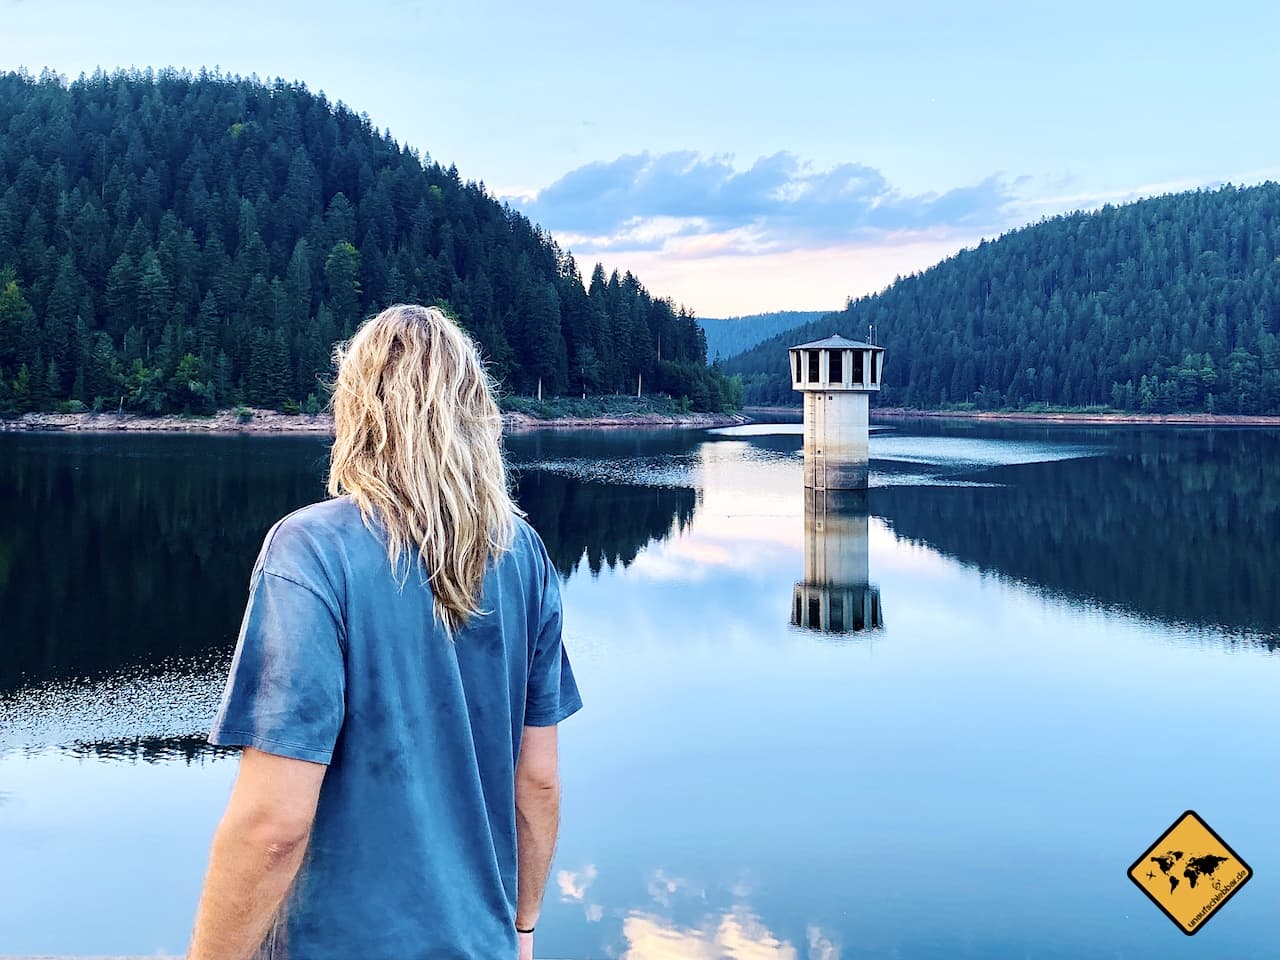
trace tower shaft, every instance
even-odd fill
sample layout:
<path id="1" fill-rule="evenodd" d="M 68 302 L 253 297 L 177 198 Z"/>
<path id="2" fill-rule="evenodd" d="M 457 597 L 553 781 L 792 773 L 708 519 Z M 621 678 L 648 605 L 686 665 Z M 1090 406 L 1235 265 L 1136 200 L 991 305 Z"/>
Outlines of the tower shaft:
<path id="1" fill-rule="evenodd" d="M 867 488 L 869 473 L 868 438 L 869 434 L 869 398 L 867 393 L 847 391 L 828 393 L 820 391 L 806 391 L 804 395 L 804 484 L 806 488 L 818 490 L 862 490 Z"/>

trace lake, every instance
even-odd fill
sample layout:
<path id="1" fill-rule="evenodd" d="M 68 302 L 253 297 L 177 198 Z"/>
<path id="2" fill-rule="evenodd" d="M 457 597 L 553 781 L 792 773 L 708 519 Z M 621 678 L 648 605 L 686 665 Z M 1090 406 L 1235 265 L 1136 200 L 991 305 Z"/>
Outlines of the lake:
<path id="1" fill-rule="evenodd" d="M 562 727 L 563 829 L 539 933 L 539 955 L 569 958 L 937 958 L 1274 958 L 1280 940 L 1280 831 L 1274 826 L 1280 783 L 1280 436 L 1275 431 L 1040 427 L 954 422 L 882 425 L 872 437 L 872 489 L 864 496 L 804 496 L 798 424 L 691 431 L 537 432 L 508 438 L 520 499 L 564 578 L 567 641 L 587 707 Z M 235 755 L 203 744 L 246 601 L 249 570 L 271 522 L 322 494 L 326 442 L 304 437 L 0 435 L 0 953 L 180 954 L 186 942 L 211 836 L 235 772 Z M 1125 876 L 1129 865 L 1186 809 L 1193 808 L 1253 867 L 1255 878 L 1193 938 L 1183 936 Z"/>

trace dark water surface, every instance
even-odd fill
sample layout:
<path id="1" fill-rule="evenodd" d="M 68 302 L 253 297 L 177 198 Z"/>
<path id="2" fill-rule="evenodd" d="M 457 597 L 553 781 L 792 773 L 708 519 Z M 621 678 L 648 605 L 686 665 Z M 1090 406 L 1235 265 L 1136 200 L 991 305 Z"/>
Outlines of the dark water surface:
<path id="1" fill-rule="evenodd" d="M 798 427 L 523 434 L 508 440 L 523 504 L 565 578 L 567 635 L 587 708 L 563 727 L 564 827 L 538 940 L 544 956 L 658 958 L 1272 958 L 1280 951 L 1280 769 L 1280 435 L 1262 430 L 1083 429 L 936 423 L 892 426 L 872 436 L 872 489 L 865 497 L 808 498 L 802 493 Z M 212 831 L 234 777 L 234 757 L 203 745 L 246 598 L 248 573 L 267 527 L 283 513 L 320 497 L 326 444 L 316 438 L 67 436 L 0 435 L 0 953 L 178 954 L 185 945 Z M 1127 880 L 1126 868 L 1186 808 L 1194 808 L 1252 865 L 1256 876 L 1194 939 L 1183 936 Z"/>

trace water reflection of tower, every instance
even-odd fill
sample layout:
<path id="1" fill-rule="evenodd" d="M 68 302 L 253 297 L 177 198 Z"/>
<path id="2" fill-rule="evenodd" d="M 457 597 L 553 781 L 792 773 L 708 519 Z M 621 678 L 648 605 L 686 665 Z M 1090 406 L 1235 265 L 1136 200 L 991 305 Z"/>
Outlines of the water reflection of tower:
<path id="1" fill-rule="evenodd" d="M 794 585 L 791 622 L 793 626 L 830 633 L 853 633 L 882 628 L 883 620 L 879 588 L 869 583 L 868 506 L 866 491 L 817 490 L 806 486 L 804 527 L 805 537 L 804 579 Z"/>

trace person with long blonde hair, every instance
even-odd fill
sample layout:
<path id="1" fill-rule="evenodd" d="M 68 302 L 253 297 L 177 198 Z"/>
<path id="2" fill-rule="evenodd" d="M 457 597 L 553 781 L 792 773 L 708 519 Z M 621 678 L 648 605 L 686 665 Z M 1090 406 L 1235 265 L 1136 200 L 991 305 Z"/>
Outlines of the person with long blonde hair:
<path id="1" fill-rule="evenodd" d="M 582 706 L 563 641 L 559 579 L 543 544 L 509 496 L 499 408 L 475 343 L 438 308 L 396 304 L 372 318 L 335 350 L 334 421 L 327 499 L 291 512 L 270 527 L 258 556 L 227 686 L 209 738 L 213 744 L 243 747 L 237 780 L 215 839 L 187 960 L 232 960 L 260 956 L 315 960 L 387 960 L 532 957 L 533 938 L 558 829 L 559 798 L 556 725 Z"/>

